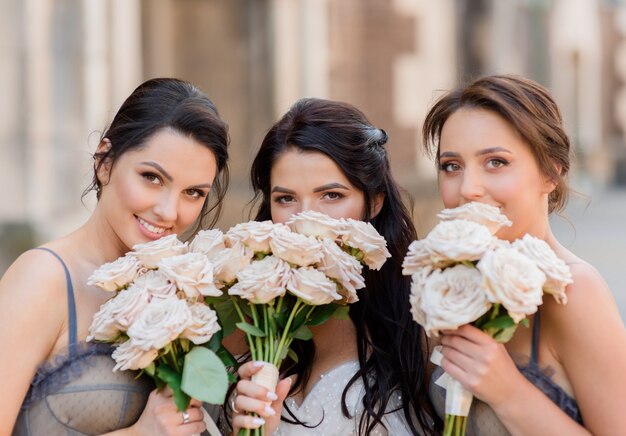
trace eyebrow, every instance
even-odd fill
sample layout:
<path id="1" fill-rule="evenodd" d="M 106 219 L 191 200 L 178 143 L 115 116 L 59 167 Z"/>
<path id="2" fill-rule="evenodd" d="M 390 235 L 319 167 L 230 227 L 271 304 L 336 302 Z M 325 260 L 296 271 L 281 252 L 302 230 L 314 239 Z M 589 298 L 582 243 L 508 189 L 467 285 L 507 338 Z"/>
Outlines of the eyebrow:
<path id="1" fill-rule="evenodd" d="M 173 178 L 162 166 L 155 162 L 151 161 L 143 161 L 145 162 L 141 162 L 141 164 L 153 167 L 154 168 L 160 172 L 163 176 L 171 182 Z M 198 189 L 202 188 L 211 189 L 211 186 L 212 187 L 210 183 L 206 183 L 202 184 L 196 185 L 190 187 L 190 189 Z"/>
<path id="2" fill-rule="evenodd" d="M 170 182 L 173 181 L 173 178 L 162 166 L 155 162 L 149 161 L 143 161 L 145 162 L 141 162 L 141 164 L 153 167 L 163 174 L 163 176 L 169 180 Z"/>
<path id="3" fill-rule="evenodd" d="M 331 189 L 340 189 L 349 190 L 349 188 L 339 183 L 330 183 L 314 188 L 313 191 L 314 193 L 325 191 Z M 273 193 L 277 192 L 278 193 L 282 193 L 286 194 L 295 195 L 296 193 L 295 191 L 279 186 L 275 186 L 271 192 Z"/>
<path id="4" fill-rule="evenodd" d="M 480 156 L 493 153 L 500 152 L 510 153 L 512 152 L 503 147 L 492 147 L 480 150 L 475 153 L 476 156 Z M 449 157 L 456 158 L 460 157 L 460 153 L 447 151 L 440 154 L 438 158 L 447 158 Z"/>

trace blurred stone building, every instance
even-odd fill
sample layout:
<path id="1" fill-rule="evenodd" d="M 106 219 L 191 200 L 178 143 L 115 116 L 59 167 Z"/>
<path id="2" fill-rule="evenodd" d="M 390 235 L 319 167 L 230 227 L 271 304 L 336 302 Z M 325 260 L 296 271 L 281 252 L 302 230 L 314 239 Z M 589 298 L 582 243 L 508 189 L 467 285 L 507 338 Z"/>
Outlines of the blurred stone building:
<path id="1" fill-rule="evenodd" d="M 122 100 L 146 77 L 174 76 L 190 80 L 209 94 L 230 126 L 232 180 L 221 228 L 248 218 L 249 189 L 247 175 L 255 152 L 266 130 L 294 101 L 305 95 L 348 101 L 362 109 L 374 124 L 386 130 L 391 138 L 388 147 L 396 177 L 416 197 L 416 221 L 423 234 L 432 223 L 433 211 L 437 206 L 434 166 L 420 152 L 420 124 L 429 106 L 440 93 L 474 77 L 489 73 L 522 73 L 549 86 L 560 103 L 578 155 L 576 177 L 593 186 L 626 185 L 626 87 L 626 8 L 614 0 L 139 0 L 0 0 L 0 186 L 0 273 L 20 250 L 64 233 L 84 221 L 94 203 L 91 195 L 81 204 L 81 194 L 91 178 L 91 153 Z"/>

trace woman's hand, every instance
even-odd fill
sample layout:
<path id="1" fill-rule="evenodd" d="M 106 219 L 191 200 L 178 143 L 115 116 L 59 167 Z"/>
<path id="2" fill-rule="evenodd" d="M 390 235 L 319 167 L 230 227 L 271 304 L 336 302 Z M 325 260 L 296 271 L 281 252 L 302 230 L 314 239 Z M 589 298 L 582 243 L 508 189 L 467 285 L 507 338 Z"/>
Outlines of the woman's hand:
<path id="1" fill-rule="evenodd" d="M 168 387 L 159 393 L 156 389 L 150 393 L 145 409 L 137 422 L 132 426 L 132 433 L 140 435 L 168 435 L 184 436 L 202 433 L 206 428 L 203 419 L 203 413 L 201 409 L 202 404 L 199 400 L 192 399 L 187 410 L 183 412 L 178 411 L 173 399 L 172 392 Z"/>
<path id="2" fill-rule="evenodd" d="M 496 404 L 510 397 L 512 391 L 517 383 L 527 381 L 515 365 L 503 344 L 499 343 L 476 327 L 469 325 L 465 325 L 456 330 L 450 330 L 442 332 L 441 344 L 443 357 L 441 365 L 445 372 L 458 381 L 477 398 L 491 405 Z"/>
<path id="3" fill-rule="evenodd" d="M 251 377 L 262 369 L 264 362 L 247 362 L 240 367 L 238 371 L 240 379 L 235 389 L 234 398 L 230 400 L 234 410 L 232 421 L 234 436 L 243 428 L 253 429 L 265 424 L 265 434 L 269 435 L 273 433 L 279 424 L 284 400 L 288 394 L 291 384 L 291 378 L 285 378 L 277 384 L 275 393 L 251 381 Z M 251 411 L 256 413 L 259 417 L 248 415 Z"/>

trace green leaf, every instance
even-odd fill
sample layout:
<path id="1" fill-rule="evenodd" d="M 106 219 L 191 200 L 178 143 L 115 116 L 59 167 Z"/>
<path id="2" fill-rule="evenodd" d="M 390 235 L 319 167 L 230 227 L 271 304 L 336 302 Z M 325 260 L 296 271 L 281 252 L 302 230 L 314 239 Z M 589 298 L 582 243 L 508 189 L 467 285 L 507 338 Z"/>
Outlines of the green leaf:
<path id="1" fill-rule="evenodd" d="M 155 376 L 156 367 L 154 361 L 142 370 L 145 372 L 150 376 L 154 378 Z"/>
<path id="2" fill-rule="evenodd" d="M 288 356 L 296 363 L 298 363 L 298 355 L 291 349 L 289 349 L 287 353 Z"/>
<path id="3" fill-rule="evenodd" d="M 295 331 L 293 335 L 294 339 L 305 340 L 309 340 L 313 337 L 313 333 L 311 331 L 307 326 L 303 325 Z"/>
<path id="4" fill-rule="evenodd" d="M 521 324 L 525 327 L 528 328 L 529 326 L 529 322 L 528 318 L 525 318 L 521 320 L 520 323 Z"/>
<path id="5" fill-rule="evenodd" d="M 481 327 L 484 329 L 505 329 L 516 325 L 512 318 L 508 315 L 503 315 L 499 316 L 494 319 L 487 322 Z"/>
<path id="6" fill-rule="evenodd" d="M 312 313 L 306 325 L 313 326 L 319 325 L 328 320 L 336 311 L 340 306 L 336 304 L 329 304 L 316 307 Z"/>
<path id="7" fill-rule="evenodd" d="M 196 347 L 186 354 L 182 378 L 181 388 L 187 394 L 192 397 L 211 404 L 223 404 L 228 386 L 228 377 L 226 369 L 219 358 L 214 352 L 204 347 Z"/>
<path id="8" fill-rule="evenodd" d="M 220 330 L 213 334 L 213 335 L 209 341 L 209 342 L 204 345 L 209 349 L 214 352 L 216 352 L 222 347 L 223 331 L 224 330 Z"/>
<path id="9" fill-rule="evenodd" d="M 348 320 L 350 319 L 349 314 L 349 307 L 347 306 L 338 306 L 333 315 L 334 318 L 342 320 Z"/>
<path id="10" fill-rule="evenodd" d="M 245 322 L 237 322 L 236 327 L 245 332 L 253 336 L 260 337 L 265 337 L 265 334 L 262 330 L 255 326 L 247 323 Z"/>
<path id="11" fill-rule="evenodd" d="M 501 330 L 493 336 L 496 341 L 501 343 L 505 343 L 509 341 L 512 337 L 517 329 L 517 324 L 512 326 Z"/>
<path id="12" fill-rule="evenodd" d="M 190 396 L 185 393 L 181 388 L 181 382 L 182 376 L 169 366 L 163 363 L 159 363 L 157 366 L 156 373 L 157 377 L 164 382 L 167 386 L 171 388 L 173 392 L 174 401 L 179 411 L 183 411 L 187 409 L 190 401 Z"/>
<path id="13" fill-rule="evenodd" d="M 239 366 L 237 361 L 233 355 L 225 348 L 225 347 L 221 346 L 220 347 L 216 352 L 217 355 L 225 366 L 230 366 L 236 368 Z"/>
<path id="14" fill-rule="evenodd" d="M 236 327 L 236 323 L 239 321 L 239 317 L 236 311 L 232 300 L 228 299 L 229 300 L 223 300 L 216 303 L 213 306 L 218 316 L 219 322 L 222 328 L 223 334 L 224 336 L 228 336 L 234 331 Z"/>

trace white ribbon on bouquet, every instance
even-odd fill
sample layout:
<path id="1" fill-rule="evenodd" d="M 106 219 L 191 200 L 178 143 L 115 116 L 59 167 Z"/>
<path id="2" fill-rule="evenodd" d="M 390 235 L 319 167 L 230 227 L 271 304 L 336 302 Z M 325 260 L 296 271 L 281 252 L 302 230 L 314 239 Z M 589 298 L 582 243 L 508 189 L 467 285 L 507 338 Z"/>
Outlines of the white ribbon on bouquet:
<path id="1" fill-rule="evenodd" d="M 462 416 L 468 416 L 473 398 L 471 392 L 464 388 L 462 384 L 444 372 L 434 383 L 441 387 L 446 391 L 445 404 L 445 412 L 447 415 Z M 441 352 L 441 346 L 435 346 L 429 360 L 436 365 L 441 367 L 441 361 L 443 356 Z"/>

